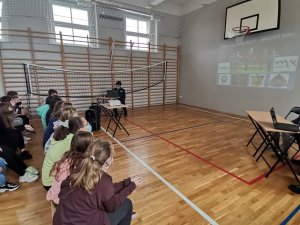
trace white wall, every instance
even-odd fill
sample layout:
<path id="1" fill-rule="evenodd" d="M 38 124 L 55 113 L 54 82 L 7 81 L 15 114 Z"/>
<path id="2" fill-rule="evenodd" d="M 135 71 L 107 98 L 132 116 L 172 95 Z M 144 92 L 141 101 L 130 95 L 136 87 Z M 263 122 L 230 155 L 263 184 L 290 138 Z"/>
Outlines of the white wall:
<path id="1" fill-rule="evenodd" d="M 237 1 L 227 0 L 222 0 L 182 17 L 181 54 L 180 96 L 182 96 L 181 103 L 207 108 L 240 115 L 245 115 L 245 110 L 269 110 L 273 105 L 278 113 L 285 115 L 291 107 L 300 105 L 300 83 L 299 74 L 295 74 L 294 87 L 290 90 L 226 86 L 217 85 L 218 60 L 220 55 L 224 55 L 229 57 L 232 51 L 221 47 L 227 44 L 233 43 L 233 40 L 224 40 L 225 11 L 227 7 L 237 3 Z M 294 33 L 294 37 L 299 39 L 300 29 L 299 18 L 300 20 L 300 0 L 281 0 L 281 28 L 278 30 L 255 34 L 249 36 L 247 40 L 261 40 L 265 37 L 271 37 L 277 34 Z M 300 55 L 298 44 L 292 43 L 287 38 L 278 41 L 278 45 L 283 49 L 287 49 Z M 252 46 L 257 47 L 255 41 Z"/>

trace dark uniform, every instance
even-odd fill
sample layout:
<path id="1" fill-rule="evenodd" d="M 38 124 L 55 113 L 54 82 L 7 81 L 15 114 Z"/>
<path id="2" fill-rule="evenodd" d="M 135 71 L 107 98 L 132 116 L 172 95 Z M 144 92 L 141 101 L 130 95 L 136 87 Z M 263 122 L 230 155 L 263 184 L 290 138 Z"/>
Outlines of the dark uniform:
<path id="1" fill-rule="evenodd" d="M 125 104 L 126 94 L 125 90 L 124 89 L 120 87 L 119 89 L 115 88 L 114 90 L 118 90 L 118 93 L 119 99 L 121 103 L 121 104 Z M 127 108 L 123 108 L 124 114 L 124 116 L 127 116 Z M 115 114 L 117 117 L 118 113 L 117 110 L 115 110 Z"/>

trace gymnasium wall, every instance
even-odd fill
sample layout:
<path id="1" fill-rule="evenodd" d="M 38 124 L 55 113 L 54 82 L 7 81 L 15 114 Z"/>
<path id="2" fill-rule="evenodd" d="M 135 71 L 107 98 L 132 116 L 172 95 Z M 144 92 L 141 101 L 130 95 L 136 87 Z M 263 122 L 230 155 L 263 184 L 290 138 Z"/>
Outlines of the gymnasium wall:
<path id="1" fill-rule="evenodd" d="M 267 76 L 265 82 L 258 83 L 262 80 L 256 79 L 257 83 L 244 80 L 242 76 L 227 85 L 220 85 L 220 80 L 218 68 L 219 64 L 225 62 L 230 62 L 233 52 L 237 49 L 242 52 L 251 49 L 255 52 L 262 52 L 256 55 L 258 59 L 265 48 L 266 49 L 279 51 L 278 55 L 286 57 L 292 56 L 297 59 L 300 54 L 300 13 L 300 0 L 281 0 L 281 21 L 279 30 L 269 31 L 250 35 L 245 37 L 243 46 L 235 47 L 235 43 L 233 39 L 224 40 L 225 11 L 227 7 L 242 1 L 222 0 L 214 3 L 182 17 L 181 23 L 181 53 L 180 102 L 186 104 L 197 106 L 240 115 L 245 115 L 245 110 L 255 110 L 268 111 L 273 105 L 277 113 L 284 115 L 288 112 L 291 107 L 300 105 L 300 77 L 299 62 L 293 72 L 285 73 L 290 79 L 288 84 L 279 86 L 268 84 Z"/>
<path id="2" fill-rule="evenodd" d="M 113 21 L 98 21 L 98 34 L 95 28 L 94 37 L 101 39 L 101 47 L 90 46 L 90 48 L 79 46 L 73 46 L 64 44 L 64 52 L 63 57 L 60 44 L 54 44 L 55 40 L 51 39 L 53 30 L 51 24 L 52 20 L 51 7 L 51 0 L 3 0 L 3 6 L 2 29 L 8 29 L 3 31 L 3 40 L 0 41 L 1 57 L 0 95 L 3 95 L 6 90 L 17 90 L 21 96 L 26 94 L 26 89 L 22 66 L 22 62 L 34 62 L 39 65 L 62 68 L 62 59 L 66 64 L 66 69 L 72 70 L 93 71 L 110 70 L 110 56 L 109 37 L 116 41 L 121 41 L 115 49 L 114 66 L 114 70 L 123 70 L 128 69 L 128 62 L 129 50 L 125 48 L 125 42 L 124 21 L 118 24 Z M 168 104 L 176 102 L 177 86 L 177 52 L 178 38 L 180 31 L 179 23 L 180 17 L 167 14 L 153 12 L 158 21 L 157 32 L 157 43 L 160 47 L 151 46 L 159 49 L 148 54 L 148 51 L 141 52 L 137 51 L 133 51 L 132 55 L 133 59 L 133 68 L 138 68 L 159 62 L 166 58 L 170 63 L 168 64 L 169 68 L 166 84 L 166 98 L 164 103 Z M 150 93 L 143 91 L 138 93 L 133 96 L 127 96 L 127 104 L 133 107 L 162 104 L 162 84 L 151 89 Z M 84 110 L 91 102 L 80 99 L 73 100 L 78 109 Z M 38 98 L 34 97 L 34 101 L 32 107 L 36 107 L 40 102 Z M 55 2 L 73 2 L 66 0 L 59 0 Z M 101 9 L 97 6 L 96 10 L 98 15 Z M 124 84 L 125 89 L 129 90 L 129 85 Z M 164 44 L 166 44 L 165 57 L 163 48 Z M 91 25 L 93 26 L 97 23 L 93 20 Z"/>

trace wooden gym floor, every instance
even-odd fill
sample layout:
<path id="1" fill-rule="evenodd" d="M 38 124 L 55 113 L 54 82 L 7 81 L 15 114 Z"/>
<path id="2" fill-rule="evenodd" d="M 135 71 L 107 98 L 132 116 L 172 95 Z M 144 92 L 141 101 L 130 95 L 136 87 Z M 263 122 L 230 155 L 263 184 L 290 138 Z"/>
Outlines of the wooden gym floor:
<path id="1" fill-rule="evenodd" d="M 252 157 L 255 148 L 245 145 L 255 130 L 248 119 L 219 113 L 183 105 L 168 105 L 130 110 L 127 118 L 122 120 L 130 135 L 122 131 L 117 131 L 116 139 L 112 140 L 104 131 L 94 132 L 95 137 L 113 141 L 116 152 L 114 163 L 110 172 L 116 181 L 129 176 L 140 175 L 144 176 L 144 184 L 130 196 L 134 203 L 134 209 L 137 213 L 137 217 L 133 220 L 132 224 L 156 225 L 161 224 L 226 224 L 230 225 L 253 224 L 279 224 L 286 219 L 299 204 L 300 196 L 294 194 L 288 190 L 287 185 L 295 182 L 290 170 L 285 166 L 281 166 L 266 179 L 263 174 L 269 169 L 261 159 L 257 164 Z M 40 179 L 36 182 L 31 184 L 22 184 L 16 192 L 0 194 L 0 225 L 7 225 L 23 224 L 45 225 L 51 224 L 51 218 L 50 203 L 45 200 L 46 193 L 43 188 Z M 41 170 L 43 151 L 41 147 L 42 133 L 39 119 L 33 121 L 34 126 L 38 132 L 26 146 L 33 153 L 34 159 L 26 162 Z M 300 211 L 292 217 L 288 224 L 300 224 Z M 8 171 L 10 181 L 16 181 L 17 177 L 14 173 Z M 108 119 L 103 116 L 101 120 L 101 126 L 106 127 Z M 267 160 L 274 163 L 271 153 L 267 153 Z M 259 143 L 259 137 L 255 142 Z"/>

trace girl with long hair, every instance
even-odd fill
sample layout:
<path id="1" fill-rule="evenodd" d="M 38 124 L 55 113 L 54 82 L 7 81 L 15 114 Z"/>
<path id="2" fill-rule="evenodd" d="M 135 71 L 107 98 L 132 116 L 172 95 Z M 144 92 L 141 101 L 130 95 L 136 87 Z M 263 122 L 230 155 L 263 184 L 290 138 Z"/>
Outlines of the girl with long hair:
<path id="1" fill-rule="evenodd" d="M 47 193 L 46 199 L 50 201 L 51 199 L 55 204 L 59 204 L 59 200 L 58 195 L 60 191 L 61 182 L 66 179 L 74 170 L 76 168 L 83 158 L 83 156 L 89 145 L 94 141 L 92 133 L 83 131 L 78 131 L 72 138 L 70 150 L 65 153 L 64 154 L 61 159 L 54 164 L 50 173 L 54 177 L 53 181 L 52 186 Z"/>
<path id="2" fill-rule="evenodd" d="M 46 114 L 45 121 L 46 119 L 46 125 L 48 126 L 49 121 L 52 113 L 53 113 L 54 105 L 55 107 L 56 102 L 62 101 L 62 100 L 59 96 L 55 95 L 54 95 L 50 97 L 50 100 L 49 109 Z"/>
<path id="3" fill-rule="evenodd" d="M 48 191 L 52 185 L 53 177 L 49 174 L 55 162 L 61 159 L 64 153 L 70 150 L 71 141 L 74 135 L 78 131 L 88 131 L 87 126 L 88 128 L 88 122 L 82 117 L 74 117 L 73 119 L 67 120 L 60 125 L 55 131 L 50 145 L 43 162 L 42 173 L 42 181 L 44 188 Z"/>
<path id="4" fill-rule="evenodd" d="M 38 171 L 34 167 L 28 166 L 24 163 L 20 155 L 25 152 L 25 148 L 23 136 L 21 132 L 13 127 L 13 121 L 12 123 L 13 113 L 9 108 L 9 104 L 5 103 L 0 103 L 0 157 L 4 158 L 7 163 L 9 168 L 19 175 L 19 182 L 32 182 L 38 179 Z M 21 149 L 21 153 L 19 156 L 17 153 L 17 149 Z"/>
<path id="5" fill-rule="evenodd" d="M 59 194 L 60 201 L 53 218 L 53 225 L 69 225 L 73 224 L 88 225 L 129 225 L 132 217 L 132 202 L 127 198 L 137 186 L 142 185 L 142 178 L 137 176 L 132 178 L 128 178 L 118 183 L 113 183 L 112 178 L 107 172 L 113 161 L 114 150 L 112 144 L 106 141 L 97 140 L 92 144 L 90 145 L 84 155 L 84 158 L 79 166 L 74 171 L 61 185 L 61 190 Z"/>
<path id="6" fill-rule="evenodd" d="M 25 149 L 24 138 L 20 129 L 16 129 L 13 125 L 13 120 L 14 114 L 9 104 L 5 103 L 0 103 L 0 146 L 6 146 L 14 150 L 15 151 L 20 150 L 20 155 L 23 160 L 32 158 L 31 154 Z"/>
<path id="7" fill-rule="evenodd" d="M 54 108 L 57 111 L 53 111 L 54 115 L 54 117 L 50 119 L 48 126 L 45 131 L 44 133 L 43 140 L 43 145 L 44 149 L 47 142 L 51 137 L 55 129 L 55 123 L 57 127 L 58 123 L 59 125 L 59 121 L 62 122 L 66 122 L 64 121 L 69 120 L 74 117 L 78 116 L 76 109 L 69 105 L 72 103 L 57 102 Z"/>
<path id="8" fill-rule="evenodd" d="M 49 144 L 49 143 L 53 136 L 53 134 L 55 130 L 61 123 L 71 119 L 74 117 L 78 116 L 76 109 L 70 106 L 64 107 L 64 105 L 66 104 L 62 103 L 59 110 L 61 112 L 57 112 L 58 117 L 56 118 L 52 118 L 54 119 L 49 121 L 49 123 L 47 128 L 45 131 L 43 139 L 43 146 L 45 150 L 46 153 L 47 151 L 47 149 L 46 142 L 48 146 Z M 50 122 L 51 121 L 51 124 Z"/>

